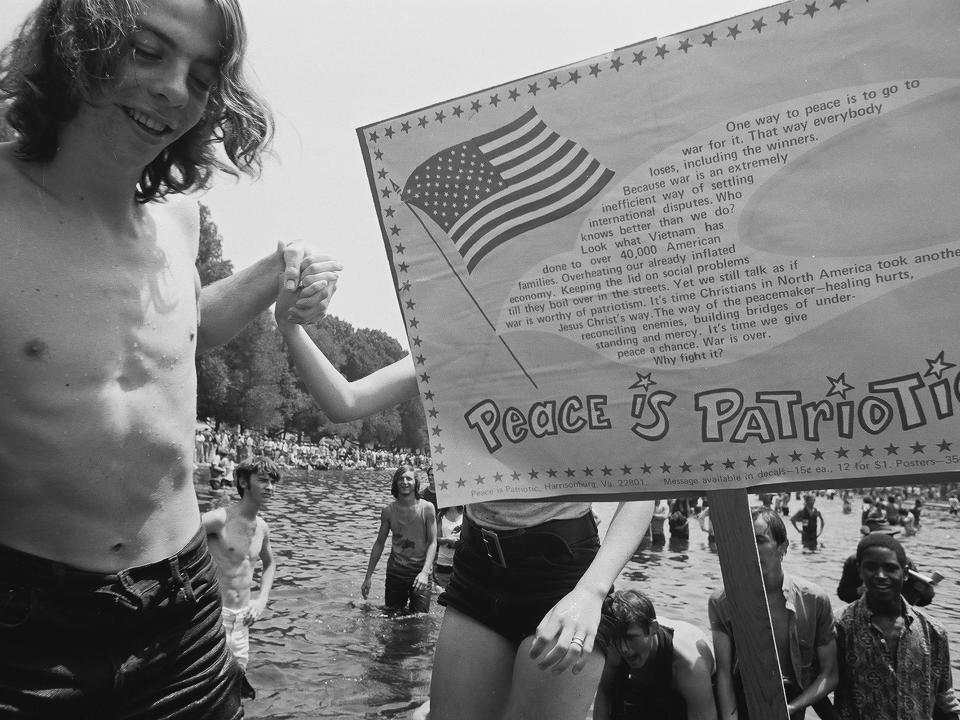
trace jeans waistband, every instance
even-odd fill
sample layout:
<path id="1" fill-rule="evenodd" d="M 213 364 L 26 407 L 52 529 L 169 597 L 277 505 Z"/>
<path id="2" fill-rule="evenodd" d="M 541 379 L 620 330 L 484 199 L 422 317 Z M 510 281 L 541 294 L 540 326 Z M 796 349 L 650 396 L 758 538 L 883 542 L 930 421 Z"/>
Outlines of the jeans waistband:
<path id="1" fill-rule="evenodd" d="M 127 587 L 146 581 L 182 583 L 195 567 L 208 557 L 205 532 L 202 526 L 191 539 L 177 554 L 149 564 L 128 568 L 115 573 L 104 573 L 85 570 L 0 545 L 0 567 L 6 567 L 22 581 L 47 588 L 78 591 L 93 590 L 117 584 Z"/>
<path id="2" fill-rule="evenodd" d="M 570 519 L 559 519 L 548 521 L 539 525 L 507 531 L 490 529 L 480 526 L 465 513 L 462 535 L 463 542 L 480 550 L 486 554 L 493 564 L 504 567 L 521 558 L 537 555 L 546 555 L 571 554 L 570 547 L 597 536 L 597 526 L 591 511 L 579 517 Z"/>

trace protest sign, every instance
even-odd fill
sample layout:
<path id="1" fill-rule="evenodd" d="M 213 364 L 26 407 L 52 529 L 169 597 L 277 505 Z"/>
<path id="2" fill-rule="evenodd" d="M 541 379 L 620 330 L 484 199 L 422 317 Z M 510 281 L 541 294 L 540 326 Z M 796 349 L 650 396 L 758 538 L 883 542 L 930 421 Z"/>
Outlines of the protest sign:
<path id="1" fill-rule="evenodd" d="M 577 494 L 657 494 L 955 471 L 960 468 L 958 307 L 960 147 L 955 140 L 960 106 L 960 5 L 950 0 L 820 0 L 785 3 L 527 77 L 357 129 L 420 381 L 438 486 L 446 504 Z"/>

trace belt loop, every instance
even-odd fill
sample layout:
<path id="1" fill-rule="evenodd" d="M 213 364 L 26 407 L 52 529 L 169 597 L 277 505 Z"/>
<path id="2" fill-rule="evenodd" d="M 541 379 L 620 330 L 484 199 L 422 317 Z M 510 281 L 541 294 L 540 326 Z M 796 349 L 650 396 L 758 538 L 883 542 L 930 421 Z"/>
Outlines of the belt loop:
<path id="1" fill-rule="evenodd" d="M 178 555 L 169 559 L 169 564 L 171 573 L 171 577 L 183 593 L 184 597 L 192 603 L 196 604 L 196 598 L 191 579 L 187 575 L 184 571 L 180 569 Z"/>
<path id="2" fill-rule="evenodd" d="M 480 527 L 481 537 L 489 559 L 495 565 L 505 569 L 507 566 L 501 545 L 499 537 L 497 533 Z"/>

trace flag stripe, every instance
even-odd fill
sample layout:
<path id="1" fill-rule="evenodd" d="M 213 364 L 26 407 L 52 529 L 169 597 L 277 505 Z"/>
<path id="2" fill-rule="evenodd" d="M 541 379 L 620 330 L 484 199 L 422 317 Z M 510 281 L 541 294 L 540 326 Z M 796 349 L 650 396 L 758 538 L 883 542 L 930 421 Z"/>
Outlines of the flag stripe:
<path id="1" fill-rule="evenodd" d="M 518 129 L 529 123 L 533 119 L 540 120 L 534 107 L 510 123 L 497 129 L 476 137 L 472 139 L 476 144 L 482 146 L 489 143 L 495 143 L 500 139 L 513 133 Z"/>
<path id="2" fill-rule="evenodd" d="M 507 229 L 486 241 L 470 258 L 466 259 L 468 272 L 472 272 L 479 262 L 490 252 L 509 240 L 530 230 L 565 216 L 581 207 L 595 197 L 615 175 L 614 171 L 604 168 L 602 173 L 596 179 L 582 194 L 572 196 L 569 202 L 545 214 L 539 214 L 524 223 Z"/>
<path id="3" fill-rule="evenodd" d="M 495 166 L 504 178 L 509 178 L 514 174 L 514 169 L 524 165 L 537 156 L 547 152 L 552 147 L 562 144 L 563 139 L 555 133 L 549 132 L 539 141 L 531 144 L 523 153 L 516 153 L 507 158 L 499 159 L 491 159 L 491 163 Z"/>
<path id="4" fill-rule="evenodd" d="M 578 157 L 589 154 L 582 146 L 575 156 L 571 155 L 578 146 L 571 140 L 565 140 L 553 154 L 543 159 L 534 158 L 530 161 L 537 160 L 536 164 L 527 163 L 525 167 L 517 168 L 517 174 L 510 177 L 512 187 L 534 181 L 537 176 L 549 171 L 551 167 L 559 165 L 568 157 Z M 564 140 L 558 136 L 558 140 Z"/>
<path id="5" fill-rule="evenodd" d="M 477 145 L 490 162 L 500 169 L 501 165 L 497 158 L 511 156 L 518 150 L 524 150 L 530 146 L 536 138 L 553 134 L 542 121 L 534 124 L 530 127 L 522 128 L 523 132 L 511 137 L 505 138 L 506 142 L 498 144 Z"/>
<path id="6" fill-rule="evenodd" d="M 583 165 L 591 160 L 588 152 L 582 147 L 568 162 L 550 175 L 540 173 L 529 178 L 527 182 L 521 185 L 513 186 L 491 198 L 492 202 L 488 202 L 480 214 L 473 214 L 467 223 L 458 222 L 451 229 L 449 234 L 462 253 L 468 251 L 476 238 L 486 233 L 490 225 L 512 217 L 512 213 L 516 212 L 517 203 L 531 201 L 541 201 L 549 197 L 551 192 L 580 170 Z M 486 223 L 475 230 L 471 228 L 481 222 Z M 465 236 L 466 240 L 461 244 L 458 239 Z M 550 166 L 551 172 L 556 163 Z"/>
<path id="7" fill-rule="evenodd" d="M 403 201 L 421 208 L 442 228 L 472 271 L 481 259 L 512 238 L 575 211 L 597 195 L 614 175 L 577 142 L 562 137 L 542 121 L 534 108 L 530 109 L 505 125 L 442 150 L 421 163 L 408 178 L 401 195 Z"/>
<path id="8" fill-rule="evenodd" d="M 472 226 L 518 196 L 538 191 L 544 187 L 544 182 L 552 177 L 562 180 L 564 167 L 561 163 L 566 162 L 576 144 L 568 140 L 555 152 L 536 167 L 536 171 L 526 175 L 522 180 L 511 184 L 504 190 L 497 194 L 489 196 L 472 208 L 450 227 L 449 233 L 454 242 Z M 575 155 L 566 167 L 568 173 L 574 169 L 570 163 L 576 163 L 579 159 Z M 556 167 L 560 168 L 559 172 L 552 176 L 548 175 Z M 588 154 L 585 149 L 581 149 L 581 156 Z"/>
<path id="9" fill-rule="evenodd" d="M 505 224 L 513 224 L 525 217 L 543 211 L 548 211 L 550 207 L 558 202 L 562 202 L 564 198 L 575 193 L 579 188 L 589 182 L 589 178 L 598 171 L 599 163 L 592 158 L 587 163 L 577 168 L 577 174 L 568 179 L 563 183 L 557 183 L 535 195 L 517 195 L 508 207 L 484 224 L 466 235 L 463 242 L 458 244 L 458 250 L 466 257 L 477 243 L 483 244 L 483 239 L 487 237 L 499 227 Z"/>

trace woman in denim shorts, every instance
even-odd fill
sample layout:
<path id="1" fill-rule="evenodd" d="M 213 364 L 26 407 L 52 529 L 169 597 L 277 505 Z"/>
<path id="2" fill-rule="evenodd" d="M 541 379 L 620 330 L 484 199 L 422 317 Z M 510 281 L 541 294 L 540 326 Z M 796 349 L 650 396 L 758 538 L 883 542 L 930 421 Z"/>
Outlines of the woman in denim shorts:
<path id="1" fill-rule="evenodd" d="M 604 655 L 594 644 L 603 600 L 647 531 L 653 511 L 653 502 L 621 503 L 611 522 L 601 548 L 590 502 L 533 502 L 499 501 L 467 505 L 452 580 L 438 600 L 446 609 L 436 649 L 431 686 L 430 720 L 475 720 L 506 717 L 540 717 L 555 720 L 583 720 L 593 700 L 603 667 Z"/>

